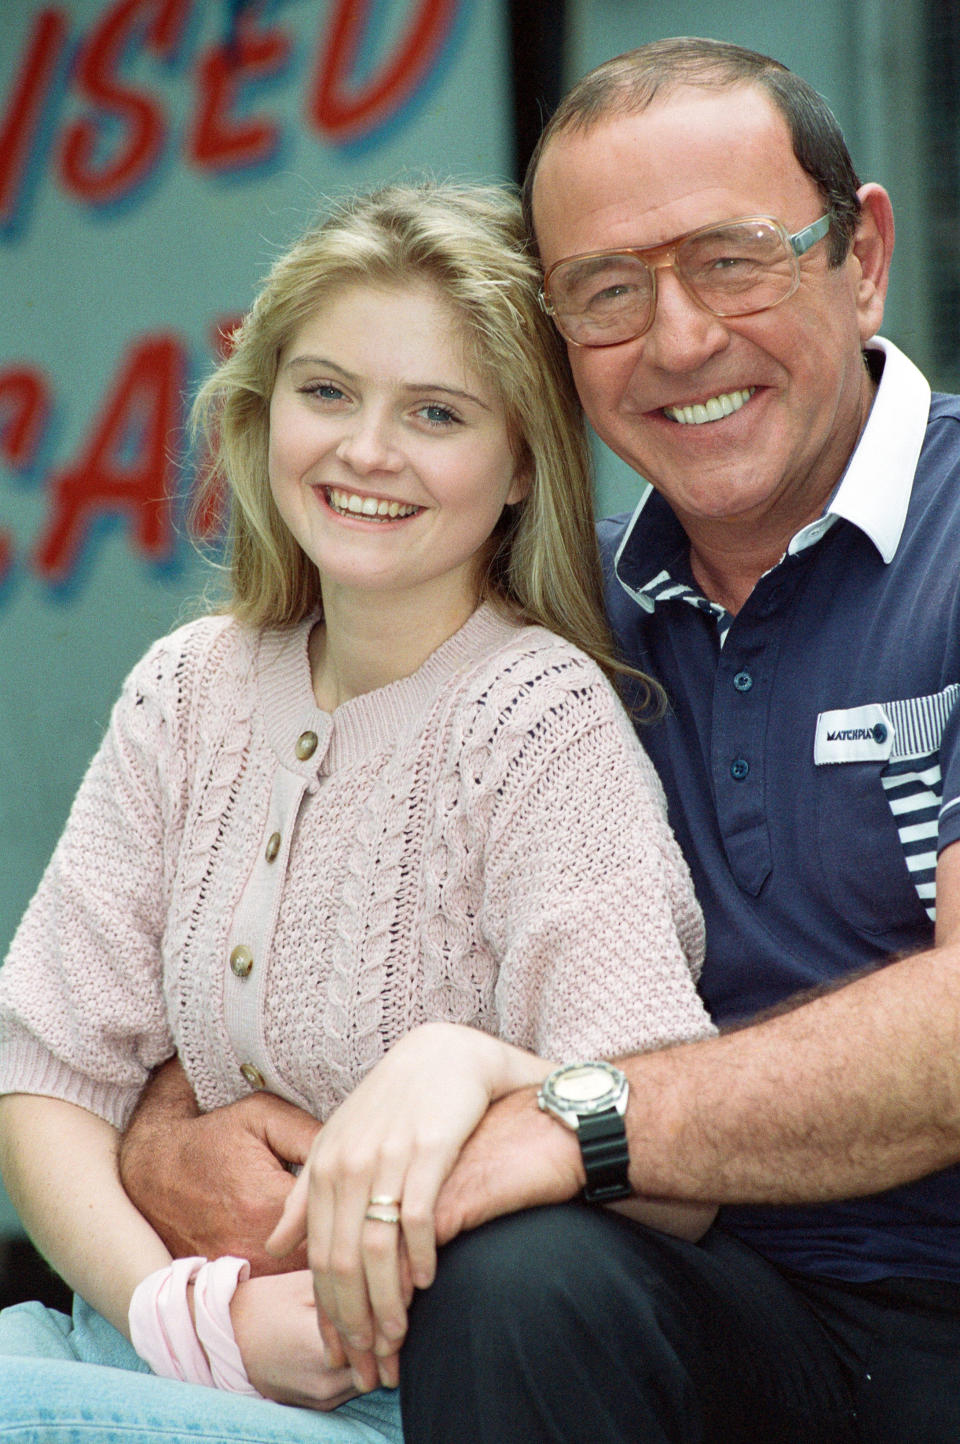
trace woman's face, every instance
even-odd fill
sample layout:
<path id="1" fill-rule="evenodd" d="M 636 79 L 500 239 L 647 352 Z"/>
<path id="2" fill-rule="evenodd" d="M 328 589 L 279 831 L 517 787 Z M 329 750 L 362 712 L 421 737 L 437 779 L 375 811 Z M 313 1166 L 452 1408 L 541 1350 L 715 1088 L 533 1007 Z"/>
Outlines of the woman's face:
<path id="1" fill-rule="evenodd" d="M 356 282 L 337 291 L 296 331 L 282 352 L 270 406 L 269 477 L 273 497 L 286 526 L 320 571 L 326 606 L 334 590 L 413 596 L 434 608 L 447 607 L 460 618 L 476 604 L 478 558 L 506 504 L 521 500 L 526 486 L 516 461 L 502 402 L 469 364 L 461 326 L 451 307 L 432 283 L 412 282 L 389 288 Z"/>

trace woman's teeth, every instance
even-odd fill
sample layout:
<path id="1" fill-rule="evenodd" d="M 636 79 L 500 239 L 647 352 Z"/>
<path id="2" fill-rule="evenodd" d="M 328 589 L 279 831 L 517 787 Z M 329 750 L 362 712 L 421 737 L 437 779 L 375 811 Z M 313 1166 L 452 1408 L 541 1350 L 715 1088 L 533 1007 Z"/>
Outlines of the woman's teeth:
<path id="1" fill-rule="evenodd" d="M 706 402 L 680 406 L 663 407 L 664 414 L 681 424 L 699 425 L 709 421 L 716 421 L 737 411 L 750 399 L 756 388 L 752 387 L 711 397 Z"/>
<path id="2" fill-rule="evenodd" d="M 418 506 L 367 496 L 362 496 L 331 488 L 325 488 L 325 496 L 332 510 L 342 515 L 351 515 L 380 520 L 390 520 L 414 515 L 422 509 Z"/>

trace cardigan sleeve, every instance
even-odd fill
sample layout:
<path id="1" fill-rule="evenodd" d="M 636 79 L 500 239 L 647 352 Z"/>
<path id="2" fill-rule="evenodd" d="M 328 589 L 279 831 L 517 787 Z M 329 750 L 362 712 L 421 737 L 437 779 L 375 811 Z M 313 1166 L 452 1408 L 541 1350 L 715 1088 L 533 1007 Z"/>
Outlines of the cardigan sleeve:
<path id="1" fill-rule="evenodd" d="M 502 1037 L 559 1061 L 595 1056 L 611 1058 L 705 1035 L 714 1031 L 695 984 L 705 954 L 703 921 L 688 871 L 669 826 L 660 782 L 611 686 L 587 659 L 567 648 L 550 667 L 539 664 L 532 684 L 519 686 L 515 671 L 508 704 L 484 709 L 498 718 L 495 730 L 472 758 L 469 771 L 486 798 L 487 816 L 481 925 L 500 962 L 494 1002 Z"/>
<path id="2" fill-rule="evenodd" d="M 171 826 L 182 803 L 183 769 L 177 750 L 175 713 L 183 685 L 176 651 L 158 643 L 131 673 L 114 708 L 108 731 L 80 786 L 63 833 L 0 970 L 0 1092 L 39 1093 L 77 1103 L 122 1127 L 151 1068 L 175 1051 L 164 1009 L 161 950 L 169 886 Z"/>

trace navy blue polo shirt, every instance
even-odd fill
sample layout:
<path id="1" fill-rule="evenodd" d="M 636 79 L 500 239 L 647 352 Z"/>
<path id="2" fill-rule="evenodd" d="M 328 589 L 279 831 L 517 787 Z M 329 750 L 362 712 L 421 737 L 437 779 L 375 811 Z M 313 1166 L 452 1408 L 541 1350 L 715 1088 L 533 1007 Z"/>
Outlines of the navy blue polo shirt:
<path id="1" fill-rule="evenodd" d="M 960 836 L 960 397 L 933 395 L 919 371 L 894 346 L 877 339 L 872 363 L 884 366 L 879 390 L 859 445 L 823 515 L 795 536 L 781 562 L 763 577 L 736 618 L 701 596 L 690 569 L 687 538 L 663 498 L 649 491 L 634 515 L 601 523 L 608 612 L 622 655 L 661 681 L 669 697 L 669 714 L 640 732 L 665 785 L 672 824 L 690 865 L 707 924 L 707 955 L 700 987 L 717 1022 L 741 1021 L 791 995 L 933 942 L 936 855 Z M 724 1209 L 723 1225 L 774 1261 L 802 1271 L 857 1280 L 894 1276 L 960 1278 L 960 1166 L 881 1195 L 828 1206 Z"/>

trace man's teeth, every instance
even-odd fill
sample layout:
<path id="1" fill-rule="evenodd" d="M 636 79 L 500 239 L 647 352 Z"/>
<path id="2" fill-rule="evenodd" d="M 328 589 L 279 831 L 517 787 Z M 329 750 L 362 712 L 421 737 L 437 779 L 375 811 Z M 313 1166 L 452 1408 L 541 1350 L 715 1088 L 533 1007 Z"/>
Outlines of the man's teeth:
<path id="1" fill-rule="evenodd" d="M 326 491 L 328 503 L 334 511 L 346 515 L 360 515 L 368 518 L 391 519 L 410 516 L 421 510 L 418 506 L 367 496 L 361 496 L 329 487 Z"/>
<path id="2" fill-rule="evenodd" d="M 709 398 L 706 402 L 680 406 L 669 406 L 663 408 L 665 414 L 680 424 L 688 424 L 699 425 L 709 421 L 716 421 L 737 411 L 750 399 L 756 388 L 752 387 Z"/>

